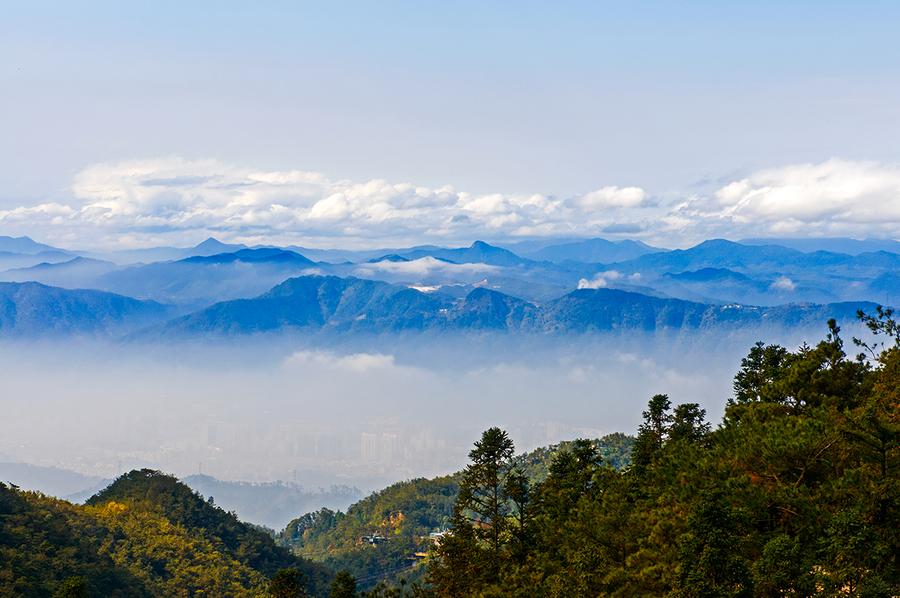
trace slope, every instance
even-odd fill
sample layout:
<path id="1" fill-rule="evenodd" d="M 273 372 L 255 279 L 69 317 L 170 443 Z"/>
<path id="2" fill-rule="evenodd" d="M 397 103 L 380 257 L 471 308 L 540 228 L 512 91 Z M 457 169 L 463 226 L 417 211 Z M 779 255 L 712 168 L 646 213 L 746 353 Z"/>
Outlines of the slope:
<path id="1" fill-rule="evenodd" d="M 459 473 L 430 479 L 420 478 L 397 483 L 370 495 L 350 507 L 345 513 L 324 509 L 304 515 L 290 522 L 278 536 L 278 542 L 303 556 L 326 564 L 334 570 L 347 569 L 365 585 L 370 585 L 380 579 L 394 579 L 419 575 L 422 571 L 416 568 L 414 554 L 427 551 L 431 545 L 433 532 L 439 533 L 449 527 L 458 491 Z M 515 463 L 534 485 L 547 477 L 549 464 L 556 453 L 567 448 L 572 443 L 564 442 L 557 445 L 539 448 L 516 457 Z M 634 438 L 623 434 L 611 434 L 594 442 L 607 464 L 616 468 L 626 467 L 629 462 Z"/>
<path id="2" fill-rule="evenodd" d="M 106 335 L 123 333 L 135 328 L 146 326 L 171 316 L 171 308 L 152 301 L 142 301 L 112 293 L 90 290 L 68 290 L 31 282 L 21 283 L 0 283 L 0 336 L 40 336 L 62 334 Z"/>

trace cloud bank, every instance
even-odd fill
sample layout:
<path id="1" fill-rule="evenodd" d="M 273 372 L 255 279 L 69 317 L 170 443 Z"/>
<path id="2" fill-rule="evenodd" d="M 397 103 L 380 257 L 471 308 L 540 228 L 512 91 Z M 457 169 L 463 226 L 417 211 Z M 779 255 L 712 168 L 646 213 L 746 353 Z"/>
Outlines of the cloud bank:
<path id="1" fill-rule="evenodd" d="M 640 273 L 633 273 L 629 275 L 625 275 L 616 270 L 610 270 L 597 273 L 591 279 L 583 278 L 578 281 L 577 289 L 598 289 L 608 287 L 610 282 L 627 281 L 625 282 L 636 283 L 640 281 L 641 277 Z"/>
<path id="2" fill-rule="evenodd" d="M 741 234 L 799 235 L 895 236 L 900 228 L 900 165 L 873 162 L 832 159 L 818 164 L 802 164 L 763 170 L 722 186 L 710 197 L 692 198 L 675 207 L 665 220 L 670 227 L 699 226 L 715 230 L 733 230 Z"/>
<path id="3" fill-rule="evenodd" d="M 170 157 L 95 164 L 75 175 L 69 200 L 24 205 L 0 211 L 0 233 L 29 235 L 70 246 L 136 247 L 157 244 L 189 244 L 212 234 L 230 241 L 306 244 L 312 246 L 368 247 L 428 242 L 445 244 L 464 243 L 479 238 L 498 240 L 532 237 L 622 235 L 673 245 L 716 236 L 817 235 L 892 236 L 900 227 L 900 169 L 897 165 L 834 159 L 815 164 L 801 164 L 763 170 L 727 183 L 705 195 L 668 192 L 657 197 L 637 186 L 603 186 L 579 196 L 563 197 L 541 194 L 474 194 L 447 186 L 432 188 L 405 182 L 334 180 L 321 173 L 301 170 L 260 170 L 216 161 Z"/>
<path id="4" fill-rule="evenodd" d="M 499 267 L 481 263 L 468 263 L 460 264 L 443 261 L 430 256 L 414 260 L 397 262 L 385 261 L 364 264 L 355 269 L 357 273 L 364 276 L 371 275 L 376 272 L 398 275 L 428 276 L 435 273 L 446 272 L 458 274 L 484 274 L 499 271 Z"/>

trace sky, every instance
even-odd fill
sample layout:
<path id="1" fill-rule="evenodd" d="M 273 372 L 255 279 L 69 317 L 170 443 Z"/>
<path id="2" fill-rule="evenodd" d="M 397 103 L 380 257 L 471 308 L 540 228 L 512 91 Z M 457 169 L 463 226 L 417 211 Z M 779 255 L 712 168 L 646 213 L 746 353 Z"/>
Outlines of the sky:
<path id="1" fill-rule="evenodd" d="M 786 236 L 898 237 L 900 224 L 900 4 L 894 2 L 434 2 L 34 2 L 0 3 L 0 235 L 24 235 L 69 248 L 116 248 L 193 244 L 211 235 L 227 241 L 296 244 L 319 247 L 366 247 L 551 237 L 638 238 L 661 246 L 683 246 L 711 237 Z"/>

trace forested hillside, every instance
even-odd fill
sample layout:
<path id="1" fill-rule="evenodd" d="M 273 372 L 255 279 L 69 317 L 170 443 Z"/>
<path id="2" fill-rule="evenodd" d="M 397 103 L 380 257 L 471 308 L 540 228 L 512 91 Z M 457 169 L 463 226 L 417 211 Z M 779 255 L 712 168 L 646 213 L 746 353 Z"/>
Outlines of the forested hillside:
<path id="1" fill-rule="evenodd" d="M 434 546 L 435 537 L 451 527 L 454 507 L 459 491 L 461 473 L 430 479 L 416 479 L 395 484 L 371 495 L 351 506 L 345 513 L 324 509 L 303 516 L 291 522 L 278 537 L 279 542 L 307 558 L 325 563 L 334 570 L 347 570 L 359 580 L 362 588 L 383 580 L 420 579 L 424 570 L 420 559 Z M 534 485 L 542 482 L 547 476 L 553 457 L 557 452 L 568 450 L 572 442 L 548 446 L 515 457 L 512 462 Z M 623 434 L 613 434 L 592 442 L 599 454 L 605 455 L 611 466 L 622 467 L 628 463 L 634 438 Z"/>
<path id="2" fill-rule="evenodd" d="M 0 591 L 0 596 L 100 596 L 265 596 L 271 579 L 283 571 L 300 570 L 304 586 L 312 595 L 326 595 L 330 575 L 325 568 L 303 560 L 276 546 L 268 534 L 244 523 L 201 498 L 175 479 L 149 469 L 127 473 L 83 506 L 0 485 Z"/>
<path id="3" fill-rule="evenodd" d="M 742 361 L 722 421 L 714 428 L 696 402 L 674 405 L 666 394 L 650 398 L 636 439 L 618 433 L 598 440 L 576 440 L 518 456 L 506 431 L 492 427 L 476 442 L 465 470 L 450 476 L 401 482 L 367 497 L 343 513 L 324 509 L 295 519 L 275 540 L 263 530 L 242 523 L 173 478 L 148 469 L 127 473 L 82 507 L 0 484 L 0 596 L 342 596 L 467 596 L 670 596 L 674 597 L 827 596 L 890 597 L 900 595 L 900 327 L 889 310 L 878 309 L 874 316 L 859 315 L 873 335 L 850 350 L 833 320 L 823 341 L 793 350 L 759 342 Z"/>
<path id="4" fill-rule="evenodd" d="M 460 490 L 452 518 L 452 533 L 443 538 L 429 563 L 427 580 L 437 596 L 897 596 L 900 592 L 900 475 L 900 327 L 882 310 L 863 320 L 884 344 L 860 343 L 861 355 L 849 358 L 834 322 L 823 342 L 791 351 L 779 346 L 756 345 L 742 362 L 722 423 L 713 430 L 697 404 L 672 405 L 667 395 L 655 395 L 648 404 L 628 469 L 619 472 L 608 465 L 590 442 L 580 441 L 553 457 L 546 480 L 534 485 L 515 465 L 512 442 L 500 428 L 488 429 L 470 454 L 471 463 L 459 479 Z"/>

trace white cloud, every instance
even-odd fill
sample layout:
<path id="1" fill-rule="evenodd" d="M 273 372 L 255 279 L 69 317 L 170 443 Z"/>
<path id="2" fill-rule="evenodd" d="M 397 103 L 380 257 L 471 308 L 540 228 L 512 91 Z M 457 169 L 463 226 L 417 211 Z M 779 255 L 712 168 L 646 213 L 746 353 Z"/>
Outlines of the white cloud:
<path id="1" fill-rule="evenodd" d="M 608 287 L 610 282 L 623 280 L 631 282 L 635 282 L 639 281 L 641 277 L 640 273 L 634 273 L 627 276 L 616 270 L 612 270 L 597 273 L 590 279 L 583 278 L 579 280 L 577 289 L 595 289 Z"/>
<path id="2" fill-rule="evenodd" d="M 773 234 L 806 236 L 811 234 L 860 236 L 873 235 L 895 235 L 900 228 L 900 167 L 876 162 L 832 159 L 818 164 L 801 164 L 762 170 L 723 186 L 710 197 L 695 197 L 675 207 L 669 217 L 668 223 L 675 228 L 694 228 L 700 231 L 723 231 L 735 237 L 746 234 L 759 235 Z"/>
<path id="3" fill-rule="evenodd" d="M 284 360 L 284 365 L 289 368 L 306 367 L 313 367 L 317 369 L 325 368 L 329 369 L 347 371 L 355 373 L 365 373 L 374 370 L 383 370 L 396 368 L 394 355 L 366 353 L 361 353 L 342 355 L 321 351 L 296 351 Z"/>
<path id="4" fill-rule="evenodd" d="M 581 278 L 578 283 L 577 288 L 580 289 L 593 289 L 606 288 L 608 285 L 608 279 L 600 275 L 596 275 L 595 277 L 591 279 Z"/>
<path id="5" fill-rule="evenodd" d="M 541 194 L 472 194 L 446 186 L 431 188 L 405 182 L 333 180 L 320 173 L 300 170 L 268 171 L 230 165 L 214 160 L 188 160 L 177 156 L 96 164 L 80 171 L 72 181 L 73 202 L 26 206 L 0 212 L 0 225 L 51 240 L 55 238 L 78 238 L 90 245 L 144 245 L 196 241 L 213 234 L 224 239 L 249 242 L 306 243 L 312 245 L 370 246 L 391 243 L 417 243 L 423 240 L 448 244 L 485 236 L 497 238 L 537 235 L 582 234 L 614 223 L 614 218 L 597 208 L 628 208 L 641 203 L 647 194 L 637 187 L 605 187 L 581 197 L 563 199 Z"/>
<path id="6" fill-rule="evenodd" d="M 770 290 L 783 291 L 793 292 L 796 288 L 796 284 L 789 278 L 785 276 L 781 276 L 776 279 L 770 286 Z"/>
<path id="7" fill-rule="evenodd" d="M 834 159 L 815 164 L 801 164 L 762 170 L 730 182 L 709 194 L 687 195 L 677 191 L 651 196 L 639 186 L 604 186 L 580 196 L 562 198 L 543 194 L 474 194 L 448 186 L 426 187 L 407 182 L 334 180 L 321 173 L 301 170 L 270 171 L 226 164 L 219 161 L 168 157 L 95 164 L 78 173 L 72 182 L 72 201 L 58 200 L 0 210 L 0 234 L 30 234 L 42 240 L 74 246 L 115 247 L 192 243 L 212 235 L 231 241 L 353 247 L 405 245 L 427 242 L 447 245 L 468 243 L 477 238 L 498 240 L 529 236 L 601 236 L 613 230 L 643 231 L 643 239 L 665 245 L 684 245 L 715 236 L 818 235 L 895 236 L 900 228 L 900 169 L 897 165 Z"/>
<path id="8" fill-rule="evenodd" d="M 605 272 L 598 272 L 591 278 L 583 278 L 578 281 L 578 289 L 604 289 L 609 286 L 609 283 L 621 280 L 629 282 L 638 282 L 641 278 L 641 272 L 635 272 L 626 276 L 617 270 L 608 270 Z"/>
<path id="9" fill-rule="evenodd" d="M 355 269 L 359 275 L 369 275 L 375 271 L 397 275 L 426 276 L 437 271 L 441 272 L 445 271 L 450 272 L 473 274 L 487 273 L 498 271 L 498 267 L 482 263 L 469 263 L 459 264 L 442 261 L 430 256 L 426 256 L 415 260 L 394 262 L 386 260 L 379 262 L 364 264 Z"/>
<path id="10" fill-rule="evenodd" d="M 613 186 L 607 186 L 586 194 L 577 199 L 577 203 L 586 208 L 633 208 L 643 206 L 647 200 L 647 195 L 645 191 L 638 187 L 626 187 L 622 188 Z"/>

